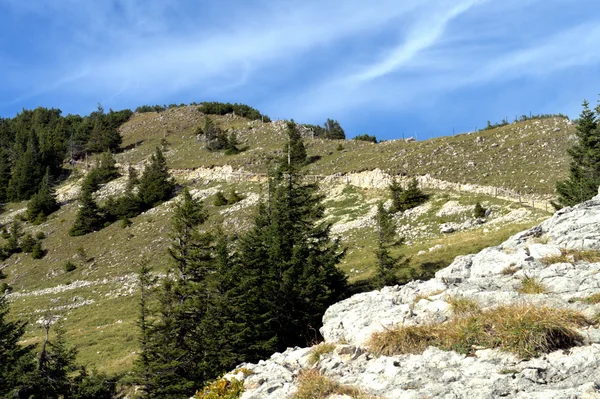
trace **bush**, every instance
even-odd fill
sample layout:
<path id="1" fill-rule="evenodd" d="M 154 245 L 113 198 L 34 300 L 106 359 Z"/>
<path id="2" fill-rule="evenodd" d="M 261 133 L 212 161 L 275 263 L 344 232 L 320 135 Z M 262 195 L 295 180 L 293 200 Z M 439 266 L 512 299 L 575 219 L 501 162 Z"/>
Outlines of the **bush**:
<path id="1" fill-rule="evenodd" d="M 418 186 L 417 180 L 413 178 L 406 189 L 403 189 L 401 185 L 394 181 L 390 184 L 389 188 L 391 192 L 393 201 L 391 211 L 394 212 L 403 212 L 418 206 L 424 203 L 429 199 L 429 195 L 425 194 Z"/>
<path id="2" fill-rule="evenodd" d="M 481 206 L 480 202 L 477 202 L 474 208 L 474 217 L 477 218 L 484 218 L 486 215 L 486 209 Z"/>
<path id="3" fill-rule="evenodd" d="M 38 231 L 40 232 L 36 233 L 36 239 L 41 240 L 45 239 L 46 237 L 45 233 L 42 231 Z"/>
<path id="4" fill-rule="evenodd" d="M 4 282 L 0 283 L 0 295 L 12 292 L 13 289 L 12 288 L 8 283 Z"/>
<path id="5" fill-rule="evenodd" d="M 194 397 L 196 399 L 236 399 L 240 397 L 243 392 L 244 388 L 243 382 L 240 381 L 235 378 L 228 380 L 222 377 L 214 381 L 206 384 L 202 390 L 197 392 Z"/>
<path id="6" fill-rule="evenodd" d="M 373 135 L 373 136 L 366 134 L 361 134 L 363 135 L 358 135 L 353 138 L 353 140 L 360 141 L 365 141 L 374 143 L 378 143 L 377 142 L 376 136 Z"/>
<path id="7" fill-rule="evenodd" d="M 32 258 L 36 260 L 42 259 L 45 256 L 46 252 L 43 248 L 42 245 L 41 241 L 36 241 L 32 249 L 31 254 Z"/>
<path id="8" fill-rule="evenodd" d="M 64 265 L 63 268 L 65 272 L 70 272 L 76 270 L 77 266 L 72 262 L 71 261 L 67 261 Z"/>
<path id="9" fill-rule="evenodd" d="M 36 244 L 36 241 L 29 233 L 25 235 L 21 241 L 20 246 L 22 252 L 27 253 L 31 253 L 35 244 Z"/>
<path id="10" fill-rule="evenodd" d="M 230 205 L 237 203 L 244 199 L 244 197 L 238 194 L 235 190 L 236 189 L 231 189 L 227 199 L 227 204 Z"/>
<path id="11" fill-rule="evenodd" d="M 368 344 L 370 349 L 379 354 L 389 356 L 400 354 L 420 354 L 429 346 L 435 346 L 444 350 L 452 350 L 465 354 L 472 353 L 477 347 L 496 348 L 513 353 L 522 358 L 529 358 L 560 349 L 567 349 L 577 345 L 582 341 L 582 337 L 575 329 L 590 323 L 581 312 L 565 309 L 556 309 L 548 307 L 537 307 L 531 304 L 508 305 L 455 317 L 444 324 L 411 326 L 402 326 L 374 334 Z"/>
<path id="12" fill-rule="evenodd" d="M 218 191 L 215 195 L 215 197 L 213 201 L 213 205 L 216 206 L 223 206 L 228 204 L 228 200 L 227 199 L 224 195 L 222 191 Z"/>

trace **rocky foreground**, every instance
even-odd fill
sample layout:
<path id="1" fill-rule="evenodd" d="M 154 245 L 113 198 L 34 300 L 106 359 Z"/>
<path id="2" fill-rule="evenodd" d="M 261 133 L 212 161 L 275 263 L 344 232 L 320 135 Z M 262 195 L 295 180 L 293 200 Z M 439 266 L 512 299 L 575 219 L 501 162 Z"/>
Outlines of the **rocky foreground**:
<path id="1" fill-rule="evenodd" d="M 315 360 L 314 348 L 291 348 L 257 364 L 243 364 L 245 373 L 240 372 L 226 376 L 243 380 L 245 389 L 242 398 L 288 398 L 295 392 L 298 376 L 307 369 L 318 368 L 322 374 L 342 384 L 356 387 L 372 397 L 391 398 L 600 398 L 600 329 L 595 325 L 579 329 L 583 339 L 580 346 L 525 360 L 501 350 L 481 348 L 469 356 L 430 347 L 420 355 L 377 356 L 367 351 L 365 344 L 372 334 L 399 324 L 412 325 L 444 322 L 453 316 L 449 298 L 468 298 L 484 309 L 506 304 L 521 304 L 525 303 L 578 310 L 591 319 L 598 315 L 600 305 L 580 300 L 600 293 L 600 264 L 578 259 L 571 254 L 586 250 L 600 250 L 600 195 L 576 207 L 563 209 L 537 227 L 518 234 L 499 246 L 486 249 L 477 254 L 459 257 L 448 267 L 439 271 L 433 279 L 356 295 L 329 308 L 324 317 L 324 325 L 321 330 L 326 342 L 334 344 L 332 349 Z M 525 294 L 518 291 L 525 277 L 534 279 L 544 287 L 543 294 Z"/>

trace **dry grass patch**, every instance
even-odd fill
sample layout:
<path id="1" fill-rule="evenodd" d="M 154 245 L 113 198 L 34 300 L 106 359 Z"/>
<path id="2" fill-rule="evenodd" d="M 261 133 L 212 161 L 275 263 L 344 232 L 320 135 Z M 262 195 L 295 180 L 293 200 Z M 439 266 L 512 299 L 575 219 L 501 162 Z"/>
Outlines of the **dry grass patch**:
<path id="1" fill-rule="evenodd" d="M 524 294 L 542 294 L 548 292 L 544 285 L 539 282 L 534 278 L 530 277 L 525 277 L 522 281 L 520 286 L 517 292 Z"/>
<path id="2" fill-rule="evenodd" d="M 450 304 L 455 315 L 467 315 L 480 312 L 480 308 L 478 304 L 474 301 L 470 299 L 462 297 L 452 297 L 445 300 Z"/>
<path id="3" fill-rule="evenodd" d="M 376 399 L 376 397 L 367 394 L 356 388 L 339 384 L 339 383 L 321 374 L 319 370 L 315 369 L 311 369 L 301 373 L 298 378 L 297 389 L 296 393 L 290 399 L 325 399 L 332 395 L 347 395 L 354 399 Z"/>
<path id="4" fill-rule="evenodd" d="M 309 363 L 314 365 L 320 361 L 321 356 L 325 354 L 330 353 L 335 349 L 336 345 L 331 343 L 321 343 L 321 344 L 314 346 L 311 350 L 310 356 L 309 359 Z"/>
<path id="5" fill-rule="evenodd" d="M 582 261 L 591 263 L 595 263 L 600 262 L 600 251 L 594 250 L 581 250 L 565 249 L 563 248 L 560 255 L 549 256 L 541 259 L 541 262 L 545 265 L 550 265 L 558 263 L 573 263 Z"/>
<path id="6" fill-rule="evenodd" d="M 502 274 L 505 275 L 513 275 L 520 269 L 514 266 L 508 266 L 502 270 Z"/>
<path id="7" fill-rule="evenodd" d="M 576 327 L 590 324 L 582 313 L 575 311 L 525 305 L 509 305 L 465 315 L 459 315 L 444 324 L 413 326 L 402 326 L 375 334 L 371 338 L 367 346 L 374 352 L 381 355 L 414 354 L 422 353 L 428 346 L 434 346 L 444 350 L 452 350 L 465 354 L 472 353 L 475 347 L 496 348 L 513 353 L 522 358 L 529 358 L 545 353 L 578 345 L 582 340 L 581 335 L 576 331 Z"/>

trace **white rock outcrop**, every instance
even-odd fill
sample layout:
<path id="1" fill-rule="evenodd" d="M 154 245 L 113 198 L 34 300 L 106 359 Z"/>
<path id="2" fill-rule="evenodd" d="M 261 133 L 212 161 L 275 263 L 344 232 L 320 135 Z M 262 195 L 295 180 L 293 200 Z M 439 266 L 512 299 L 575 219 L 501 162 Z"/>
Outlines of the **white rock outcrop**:
<path id="1" fill-rule="evenodd" d="M 245 390 L 242 399 L 286 398 L 294 392 L 297 375 L 307 368 L 318 367 L 323 374 L 342 383 L 360 388 L 368 394 L 384 398 L 524 398 L 600 398 L 600 329 L 593 325 L 580 331 L 585 340 L 582 345 L 568 350 L 557 351 L 537 358 L 522 360 L 511 354 L 491 349 L 478 349 L 472 357 L 431 347 L 420 355 L 375 356 L 363 348 L 372 333 L 403 323 L 409 325 L 445 322 L 452 314 L 448 298 L 460 296 L 476 301 L 483 309 L 511 303 L 529 303 L 580 310 L 590 317 L 600 312 L 600 305 L 590 305 L 576 299 L 600 293 L 600 263 L 563 261 L 561 249 L 600 250 L 600 196 L 572 208 L 565 208 L 535 228 L 517 234 L 499 246 L 485 249 L 477 254 L 457 257 L 450 266 L 437 272 L 435 278 L 355 295 L 330 307 L 324 315 L 321 332 L 327 342 L 337 344 L 331 353 L 323 354 L 316 366 L 308 362 L 311 348 L 291 348 L 257 364 L 245 364 L 241 366 L 251 371 L 251 375 L 235 377 L 244 379 Z M 533 295 L 520 294 L 517 289 L 524 277 L 533 277 L 546 288 L 546 293 Z M 549 264 L 548 259 L 556 259 L 557 263 Z"/>

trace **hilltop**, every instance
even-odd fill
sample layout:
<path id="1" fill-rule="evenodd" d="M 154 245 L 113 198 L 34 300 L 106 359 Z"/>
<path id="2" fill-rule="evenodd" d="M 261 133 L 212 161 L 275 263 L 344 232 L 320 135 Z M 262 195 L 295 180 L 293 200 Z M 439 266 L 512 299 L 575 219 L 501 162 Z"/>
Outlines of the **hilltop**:
<path id="1" fill-rule="evenodd" d="M 566 149 L 570 147 L 575 128 L 566 118 L 551 117 L 549 118 L 523 121 L 488 130 L 441 137 L 423 141 L 390 140 L 377 144 L 355 140 L 337 140 L 313 139 L 309 130 L 305 129 L 305 144 L 314 162 L 307 168 L 309 174 L 324 175 L 353 173 L 378 168 L 392 175 L 422 176 L 429 175 L 437 179 L 460 183 L 499 187 L 541 196 L 553 196 L 555 181 L 565 178 L 568 167 Z M 154 148 L 166 139 L 168 151 L 167 156 L 170 167 L 177 169 L 188 169 L 229 165 L 234 169 L 257 173 L 267 172 L 270 159 L 281 155 L 286 138 L 284 120 L 265 123 L 232 115 L 211 116 L 222 129 L 236 133 L 240 142 L 249 149 L 237 155 L 226 156 L 221 152 L 209 153 L 202 151 L 203 145 L 197 138 L 195 131 L 203 116 L 195 106 L 168 109 L 162 112 L 137 113 L 120 128 L 123 138 L 123 146 L 128 149 L 118 157 L 121 162 L 138 163 L 150 155 Z"/>

